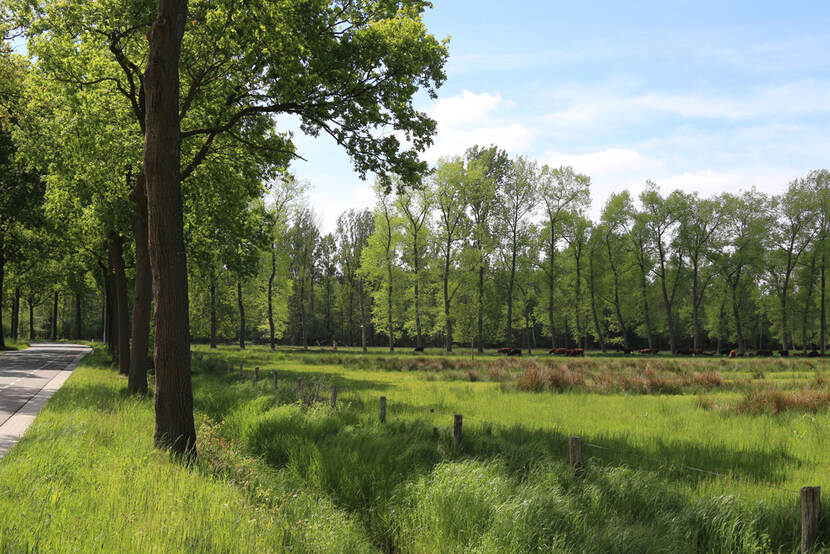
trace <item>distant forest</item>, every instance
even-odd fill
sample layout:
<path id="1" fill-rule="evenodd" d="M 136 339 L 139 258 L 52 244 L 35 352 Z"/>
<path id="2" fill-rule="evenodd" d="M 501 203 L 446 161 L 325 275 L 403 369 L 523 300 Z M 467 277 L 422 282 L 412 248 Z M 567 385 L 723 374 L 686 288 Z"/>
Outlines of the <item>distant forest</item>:
<path id="1" fill-rule="evenodd" d="M 230 203 L 218 198 L 200 207 L 191 199 L 186 235 L 188 242 L 191 332 L 194 341 L 318 345 L 468 348 L 511 346 L 529 350 L 554 347 L 612 350 L 654 349 L 674 352 L 767 349 L 826 352 L 826 284 L 830 174 L 822 169 L 790 183 L 784 193 L 772 197 L 754 190 L 708 197 L 676 190 L 664 196 L 651 181 L 637 199 L 624 190 L 609 197 L 597 222 L 589 219 L 590 178 L 567 167 L 551 168 L 493 147 L 473 147 L 459 157 L 444 159 L 414 188 L 393 182 L 391 187 L 378 186 L 375 208 L 341 213 L 333 233 L 321 234 L 320 222 L 305 196 L 305 186 L 286 175 Z M 132 297 L 132 246 L 115 236 L 104 246 L 108 256 L 44 246 L 34 249 L 45 257 L 21 256 L 7 264 L 3 307 L 6 336 L 106 338 L 112 343 L 118 334 L 117 295 Z"/>

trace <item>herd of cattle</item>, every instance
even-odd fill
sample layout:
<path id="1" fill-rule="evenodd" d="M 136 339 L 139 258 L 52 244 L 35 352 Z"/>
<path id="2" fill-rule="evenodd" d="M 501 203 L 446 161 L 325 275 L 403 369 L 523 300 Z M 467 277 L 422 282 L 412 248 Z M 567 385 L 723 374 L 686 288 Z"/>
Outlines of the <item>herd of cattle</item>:
<path id="1" fill-rule="evenodd" d="M 740 356 L 738 351 L 728 349 L 708 352 L 701 349 L 691 349 L 679 352 L 680 355 L 695 356 L 714 356 L 721 355 L 733 358 Z M 580 348 L 551 348 L 547 353 L 555 355 L 579 357 L 584 356 L 584 349 Z M 643 348 L 638 350 L 620 349 L 618 351 L 628 355 L 634 352 L 644 355 L 655 355 L 659 353 L 659 349 Z M 505 347 L 497 349 L 497 353 L 509 356 L 522 356 L 521 349 Z M 772 357 L 776 353 L 772 350 L 764 349 L 759 349 L 753 354 L 757 357 Z M 792 356 L 816 357 L 820 356 L 819 351 L 814 350 L 807 352 L 793 352 Z M 786 350 L 782 350 L 778 352 L 782 357 L 787 357 L 791 355 L 790 351 Z M 752 353 L 745 353 L 744 356 L 753 356 Z"/>

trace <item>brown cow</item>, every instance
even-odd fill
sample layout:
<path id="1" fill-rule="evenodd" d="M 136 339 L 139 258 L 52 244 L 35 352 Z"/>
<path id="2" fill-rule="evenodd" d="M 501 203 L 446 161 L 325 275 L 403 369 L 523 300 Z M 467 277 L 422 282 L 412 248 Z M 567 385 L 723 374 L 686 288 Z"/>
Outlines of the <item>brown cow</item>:
<path id="1" fill-rule="evenodd" d="M 584 349 L 580 348 L 575 348 L 570 350 L 568 354 L 570 356 L 576 357 L 580 357 L 584 356 Z"/>
<path id="2" fill-rule="evenodd" d="M 497 351 L 497 353 L 502 354 L 509 354 L 513 349 L 509 347 L 502 347 L 504 348 L 499 348 Z"/>
<path id="3" fill-rule="evenodd" d="M 736 357 L 737 353 L 735 350 L 730 350 L 728 356 L 730 359 L 734 359 Z"/>
<path id="4" fill-rule="evenodd" d="M 641 354 L 658 354 L 660 350 L 656 349 L 643 348 L 638 351 Z"/>
<path id="5" fill-rule="evenodd" d="M 511 348 L 507 353 L 508 356 L 522 356 L 522 353 L 520 349 L 515 348 Z"/>

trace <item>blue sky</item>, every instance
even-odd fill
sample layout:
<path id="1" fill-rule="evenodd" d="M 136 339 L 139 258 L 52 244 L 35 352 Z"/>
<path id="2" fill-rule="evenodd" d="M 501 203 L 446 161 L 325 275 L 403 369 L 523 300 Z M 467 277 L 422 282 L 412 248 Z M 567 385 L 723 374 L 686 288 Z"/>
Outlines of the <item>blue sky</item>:
<path id="1" fill-rule="evenodd" d="M 597 215 L 609 193 L 627 188 L 637 194 L 647 179 L 654 179 L 665 191 L 676 188 L 708 194 L 754 187 L 772 193 L 784 190 L 788 181 L 819 167 L 830 167 L 830 34 L 830 4 L 816 2 L 550 2 L 437 1 L 425 18 L 430 31 L 438 37 L 451 36 L 448 78 L 436 102 L 420 97 L 417 105 L 437 119 L 439 131 L 433 147 L 423 155 L 429 161 L 459 153 L 472 144 L 493 144 L 551 165 L 570 165 L 592 177 L 593 214 Z M 310 196 L 325 231 L 331 231 L 341 210 L 372 205 L 371 182 L 359 180 L 346 156 L 328 139 L 297 136 L 298 149 L 308 162 L 296 161 L 292 171 L 312 184 Z"/>

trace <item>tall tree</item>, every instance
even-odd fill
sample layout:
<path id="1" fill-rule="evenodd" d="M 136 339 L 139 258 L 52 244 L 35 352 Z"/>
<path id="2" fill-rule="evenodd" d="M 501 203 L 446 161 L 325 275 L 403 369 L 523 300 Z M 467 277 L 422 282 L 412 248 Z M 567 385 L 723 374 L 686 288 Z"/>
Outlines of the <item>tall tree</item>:
<path id="1" fill-rule="evenodd" d="M 529 239 L 530 217 L 534 210 L 538 183 L 538 168 L 535 162 L 521 156 L 513 161 L 509 176 L 505 181 L 500 192 L 500 217 L 501 228 L 504 232 L 502 248 L 505 264 L 508 268 L 507 307 L 505 334 L 506 343 L 510 346 L 514 346 L 513 327 L 513 298 L 518 255 L 521 248 Z"/>
<path id="2" fill-rule="evenodd" d="M 568 211 L 585 209 L 590 201 L 590 177 L 575 172 L 571 166 L 564 166 L 552 169 L 547 166 L 543 166 L 539 175 L 539 194 L 544 204 L 546 223 L 544 230 L 546 240 L 544 245 L 547 257 L 546 262 L 543 266 L 547 279 L 548 304 L 547 308 L 548 320 L 551 336 L 551 346 L 556 348 L 555 309 L 555 301 L 554 294 L 557 275 L 556 263 L 557 247 L 562 231 L 562 221 Z"/>
<path id="3" fill-rule="evenodd" d="M 433 205 L 432 193 L 429 188 L 423 186 L 417 189 L 400 191 L 396 199 L 396 207 L 401 215 L 404 244 L 402 261 L 408 266 L 412 285 L 413 297 L 413 314 L 416 343 L 416 348 L 423 351 L 424 345 L 423 339 L 421 293 L 423 289 L 424 269 L 424 261 L 427 255 L 426 249 L 429 241 L 430 215 Z"/>
<path id="4" fill-rule="evenodd" d="M 451 313 L 451 303 L 459 285 L 450 290 L 451 271 L 458 262 L 459 249 L 457 245 L 462 241 L 469 228 L 469 223 L 465 201 L 465 190 L 468 184 L 480 181 L 483 177 L 480 173 L 480 166 L 474 163 L 465 167 L 462 157 L 451 158 L 440 162 L 435 175 L 435 202 L 438 209 L 438 218 L 435 233 L 442 259 L 442 290 L 445 348 L 445 352 L 451 352 L 453 343 L 453 321 Z"/>
<path id="5" fill-rule="evenodd" d="M 780 323 L 779 334 L 782 350 L 787 351 L 789 348 L 788 335 L 790 331 L 788 302 L 791 290 L 793 272 L 799 262 L 801 256 L 815 237 L 817 230 L 817 215 L 813 205 L 815 192 L 807 179 L 798 179 L 791 182 L 786 193 L 774 199 L 773 207 L 777 223 L 772 227 L 771 240 L 771 249 L 769 253 L 767 272 L 779 302 L 779 319 Z"/>

